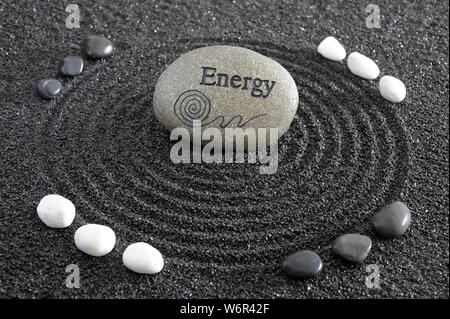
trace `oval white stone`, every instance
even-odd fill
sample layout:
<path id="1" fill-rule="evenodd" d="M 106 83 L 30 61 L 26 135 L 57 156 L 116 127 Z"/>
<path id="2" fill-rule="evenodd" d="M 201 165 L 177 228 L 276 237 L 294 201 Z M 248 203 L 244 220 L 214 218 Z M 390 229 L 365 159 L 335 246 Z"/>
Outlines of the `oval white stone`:
<path id="1" fill-rule="evenodd" d="M 123 262 L 126 267 L 131 270 L 138 273 L 145 274 L 155 274 L 159 272 L 163 269 L 164 263 L 163 258 L 161 254 L 157 249 L 146 243 L 141 242 L 131 244 L 127 247 L 123 254 Z"/>
<path id="2" fill-rule="evenodd" d="M 371 80 L 375 79 L 379 76 L 380 72 L 379 68 L 373 60 L 357 52 L 353 52 L 348 56 L 347 63 L 348 67 L 352 73 L 365 79 Z"/>
<path id="3" fill-rule="evenodd" d="M 94 224 L 87 224 L 77 229 L 74 236 L 74 240 L 76 247 L 85 253 L 96 257 L 105 255 L 109 253 L 115 246 L 116 238 L 114 231 L 110 227 L 102 225 Z"/>
<path id="4" fill-rule="evenodd" d="M 392 76 L 384 76 L 380 79 L 379 86 L 379 90 L 381 95 L 387 100 L 394 103 L 398 103 L 404 100 L 406 96 L 406 87 L 402 81 Z"/>
<path id="5" fill-rule="evenodd" d="M 42 198 L 37 207 L 37 213 L 39 217 L 48 227 L 55 228 L 63 228 L 67 227 L 71 225 L 74 219 L 75 215 L 75 207 L 71 201 L 67 199 L 62 196 L 56 194 L 52 194 L 46 196 Z"/>
<path id="6" fill-rule="evenodd" d="M 337 39 L 331 36 L 328 36 L 320 43 L 317 49 L 317 52 L 326 58 L 335 61 L 341 61 L 345 58 L 346 54 L 346 50 L 345 49 Z"/>

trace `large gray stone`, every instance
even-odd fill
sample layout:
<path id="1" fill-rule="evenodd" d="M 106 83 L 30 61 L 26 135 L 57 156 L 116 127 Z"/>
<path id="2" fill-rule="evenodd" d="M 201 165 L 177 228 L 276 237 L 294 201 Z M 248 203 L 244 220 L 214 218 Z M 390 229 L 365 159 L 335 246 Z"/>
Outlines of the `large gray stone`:
<path id="1" fill-rule="evenodd" d="M 357 263 L 361 263 L 365 260 L 369 253 L 372 247 L 372 243 L 371 239 L 367 236 L 362 235 L 358 234 L 346 234 L 337 238 L 333 245 L 333 252 L 342 258 L 350 262 Z"/>
<path id="2" fill-rule="evenodd" d="M 282 268 L 285 273 L 293 277 L 298 278 L 303 278 L 312 277 L 316 276 L 322 271 L 323 265 L 321 258 L 314 252 L 308 250 L 304 250 L 292 254 L 285 258 L 282 264 Z"/>
<path id="3" fill-rule="evenodd" d="M 228 127 L 233 128 L 240 127 L 245 130 L 247 128 L 278 128 L 278 136 L 283 135 L 289 127 L 296 113 L 298 105 L 298 94 L 297 87 L 291 75 L 277 62 L 254 51 L 244 48 L 232 46 L 210 46 L 193 50 L 183 55 L 169 65 L 159 78 L 154 91 L 153 104 L 155 114 L 160 123 L 169 130 L 179 127 L 184 127 L 192 133 L 193 120 L 201 120 L 202 129 L 207 128 L 218 128 L 224 137 L 224 129 Z M 269 137 L 269 129 L 266 133 Z"/>
<path id="4" fill-rule="evenodd" d="M 398 201 L 390 204 L 381 209 L 372 219 L 372 224 L 376 233 L 382 236 L 387 237 L 398 237 L 405 233 L 408 228 L 410 224 L 411 218 L 410 209 L 403 203 Z"/>

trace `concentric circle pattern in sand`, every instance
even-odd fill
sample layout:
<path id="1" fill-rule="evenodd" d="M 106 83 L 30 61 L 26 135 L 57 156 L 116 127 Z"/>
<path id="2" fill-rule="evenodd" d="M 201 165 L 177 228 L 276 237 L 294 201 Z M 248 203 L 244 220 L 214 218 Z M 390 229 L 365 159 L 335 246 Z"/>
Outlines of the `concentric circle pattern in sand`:
<path id="1" fill-rule="evenodd" d="M 152 108 L 152 87 L 143 85 L 146 79 L 153 84 L 166 65 L 183 53 L 169 47 L 160 50 L 169 53 L 163 63 L 153 65 L 154 72 L 149 73 L 144 69 L 128 74 L 126 79 L 104 77 L 103 69 L 114 68 L 111 62 L 92 64 L 72 87 L 66 88 L 62 97 L 52 104 L 53 112 L 35 136 L 41 142 L 42 154 L 53 154 L 53 160 L 46 165 L 46 158 L 42 158 L 42 176 L 50 182 L 65 183 L 56 187 L 67 189 L 84 208 L 79 214 L 78 223 L 96 222 L 112 225 L 119 236 L 151 237 L 154 244 L 174 259 L 178 265 L 194 264 L 198 267 L 210 268 L 213 263 L 219 269 L 230 267 L 247 271 L 264 268 L 273 269 L 280 260 L 265 258 L 268 251 L 280 256 L 308 240 L 314 248 L 314 240 L 320 241 L 320 233 L 343 227 L 326 221 L 337 220 L 342 215 L 355 214 L 352 226 L 358 230 L 381 201 L 404 196 L 402 189 L 407 177 L 408 147 L 407 130 L 391 105 L 382 100 L 371 83 L 363 83 L 348 73 L 342 65 L 326 61 L 311 50 L 291 50 L 266 43 L 238 43 L 279 61 L 292 75 L 298 86 L 300 101 L 298 111 L 289 131 L 280 139 L 278 172 L 274 175 L 259 175 L 259 165 L 243 164 L 173 164 L 169 158 L 170 147 L 169 134 L 156 122 Z M 187 49 L 220 43 L 218 39 L 186 41 Z M 298 217 L 306 212 L 315 216 L 310 223 L 297 223 Z M 349 99 L 358 99 L 357 107 L 347 107 Z M 100 101 L 106 98 L 112 102 L 99 108 Z M 320 228 L 313 229 L 316 219 L 323 220 Z M 98 95 L 89 91 L 94 86 Z M 73 92 L 87 92 L 82 95 Z M 314 209 L 307 204 L 314 203 Z"/>
<path id="2" fill-rule="evenodd" d="M 448 297 L 448 2 L 378 1 L 382 15 L 380 29 L 366 28 L 367 14 L 360 2 L 329 1 L 319 4 L 306 1 L 101 1 L 77 0 L 82 16 L 79 29 L 66 29 L 64 4 L 46 1 L 1 2 L 0 53 L 2 60 L 0 123 L 0 200 L 2 204 L 0 238 L 0 270 L 0 296 L 43 298 L 215 298 L 381 298 Z M 292 75 L 298 86 L 300 101 L 296 117 L 279 144 L 279 168 L 275 175 L 259 175 L 259 164 L 173 164 L 170 159 L 169 133 L 157 122 L 152 109 L 153 90 L 162 71 L 180 55 L 195 48 L 215 44 L 241 45 L 279 61 Z M 351 74 L 345 63 L 328 61 L 315 52 L 318 44 L 329 34 L 339 39 L 348 52 L 359 51 L 376 61 L 382 74 L 396 76 L 407 85 L 407 99 L 395 105 L 381 98 L 375 81 L 364 80 Z M 368 222 L 373 213 L 392 200 L 404 200 L 412 211 L 412 223 L 407 233 L 399 239 L 387 240 L 376 237 Z M 85 59 L 84 72 L 73 79 L 57 75 L 58 61 L 68 55 L 79 55 L 81 40 L 94 33 L 109 38 L 117 48 L 112 57 L 96 61 Z M 118 240 L 113 251 L 100 259 L 89 256 L 75 248 L 72 237 L 78 227 L 87 223 L 103 223 L 114 229 Z M 155 276 L 141 276 L 122 266 L 122 254 L 128 244 L 144 240 L 161 251 L 165 260 L 164 270 Z M 73 225 L 63 230 L 48 229 L 35 214 L 40 198 L 55 192 L 73 201 L 78 211 Z M 361 233 L 371 237 L 374 245 L 364 265 L 348 265 L 332 255 L 331 242 L 344 233 Z M 293 280 L 280 271 L 284 256 L 301 249 L 318 252 L 325 266 L 317 279 Z M 62 93 L 53 101 L 44 101 L 32 91 L 37 81 L 53 77 L 64 83 Z M 80 266 L 81 288 L 68 290 L 64 282 L 67 264 Z M 380 265 L 381 289 L 368 289 L 365 283 L 367 264 Z"/>

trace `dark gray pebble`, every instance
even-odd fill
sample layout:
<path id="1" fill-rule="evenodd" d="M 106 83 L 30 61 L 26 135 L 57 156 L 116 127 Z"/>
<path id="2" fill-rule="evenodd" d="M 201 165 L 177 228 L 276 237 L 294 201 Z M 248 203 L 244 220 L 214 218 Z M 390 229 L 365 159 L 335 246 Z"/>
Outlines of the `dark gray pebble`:
<path id="1" fill-rule="evenodd" d="M 405 233 L 408 228 L 410 224 L 411 218 L 410 209 L 403 203 L 398 201 L 390 204 L 381 209 L 372 219 L 372 224 L 376 233 L 382 236 L 387 237 L 398 237 Z"/>
<path id="2" fill-rule="evenodd" d="M 61 92 L 62 86 L 61 82 L 57 80 L 53 79 L 45 79 L 38 82 L 36 87 L 39 94 L 43 97 L 47 99 L 52 99 L 54 98 Z"/>
<path id="3" fill-rule="evenodd" d="M 68 56 L 64 58 L 64 60 L 60 63 L 59 68 L 59 72 L 64 75 L 69 76 L 76 76 L 81 74 L 83 70 L 83 66 L 84 66 L 82 57 L 76 56 Z"/>
<path id="4" fill-rule="evenodd" d="M 285 258 L 282 264 L 282 268 L 284 272 L 293 277 L 297 278 L 301 278 L 312 277 L 316 276 L 321 272 L 323 265 L 321 258 L 315 253 L 311 251 L 307 250 L 303 250 L 292 254 Z"/>
<path id="5" fill-rule="evenodd" d="M 87 57 L 94 58 L 100 58 L 107 57 L 113 54 L 114 46 L 111 41 L 103 37 L 99 36 L 92 35 L 87 37 L 82 43 L 82 50 Z"/>
<path id="6" fill-rule="evenodd" d="M 350 262 L 357 263 L 361 263 L 365 260 L 369 253 L 372 247 L 372 243 L 371 239 L 367 236 L 362 235 L 358 234 L 346 234 L 337 238 L 333 245 L 333 252 L 337 255 L 346 260 Z"/>

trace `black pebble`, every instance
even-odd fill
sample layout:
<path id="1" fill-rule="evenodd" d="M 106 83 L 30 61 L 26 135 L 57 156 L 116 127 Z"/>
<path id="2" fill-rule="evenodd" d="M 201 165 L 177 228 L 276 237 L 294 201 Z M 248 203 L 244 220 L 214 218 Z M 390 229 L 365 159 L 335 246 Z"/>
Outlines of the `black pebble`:
<path id="1" fill-rule="evenodd" d="M 59 72 L 64 75 L 69 76 L 76 76 L 81 74 L 83 70 L 84 63 L 82 58 L 78 56 L 68 56 L 60 63 L 59 68 Z"/>
<path id="2" fill-rule="evenodd" d="M 53 79 L 45 79 L 38 82 L 36 87 L 39 94 L 43 97 L 47 99 L 52 99 L 54 98 L 61 92 L 62 86 L 61 82 L 57 80 Z"/>
<path id="3" fill-rule="evenodd" d="M 114 46 L 111 41 L 103 37 L 99 36 L 92 35 L 87 37 L 82 43 L 81 47 L 85 55 L 91 58 L 100 58 L 107 57 L 113 54 L 114 50 Z"/>
<path id="4" fill-rule="evenodd" d="M 381 209 L 372 219 L 372 224 L 376 233 L 382 236 L 387 237 L 398 237 L 405 233 L 410 225 L 411 220 L 411 216 L 409 208 L 403 203 L 398 201 L 390 204 Z"/>
<path id="5" fill-rule="evenodd" d="M 317 276 L 322 270 L 323 264 L 321 258 L 315 253 L 311 251 L 307 250 L 303 250 L 292 254 L 286 257 L 282 264 L 282 268 L 284 272 L 293 277 L 298 278 L 304 278 Z"/>
<path id="6" fill-rule="evenodd" d="M 346 260 L 353 263 L 362 263 L 367 257 L 371 249 L 372 245 L 371 239 L 367 236 L 362 235 L 358 234 L 346 234 L 337 238 L 332 247 L 334 253 Z"/>

